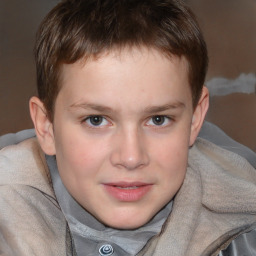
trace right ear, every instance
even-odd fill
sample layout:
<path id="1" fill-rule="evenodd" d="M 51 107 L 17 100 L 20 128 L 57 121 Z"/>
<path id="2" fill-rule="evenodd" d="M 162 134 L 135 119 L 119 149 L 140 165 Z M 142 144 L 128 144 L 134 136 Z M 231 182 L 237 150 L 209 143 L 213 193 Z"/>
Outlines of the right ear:
<path id="1" fill-rule="evenodd" d="M 55 147 L 55 142 L 54 137 L 53 126 L 52 122 L 48 119 L 47 112 L 44 106 L 44 105 L 40 99 L 36 97 L 32 97 L 29 102 L 29 106 L 31 118 L 34 124 L 36 134 L 41 147 L 45 154 L 51 155 L 55 155 L 56 154 Z"/>

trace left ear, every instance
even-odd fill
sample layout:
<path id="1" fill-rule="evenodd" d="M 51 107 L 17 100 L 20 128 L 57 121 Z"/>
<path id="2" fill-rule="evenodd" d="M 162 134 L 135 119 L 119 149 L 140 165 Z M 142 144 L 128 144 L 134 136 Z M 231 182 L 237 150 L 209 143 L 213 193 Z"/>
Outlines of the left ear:
<path id="1" fill-rule="evenodd" d="M 202 90 L 202 93 L 199 101 L 194 111 L 194 113 L 192 119 L 190 136 L 190 140 L 189 144 L 191 147 L 194 143 L 197 137 L 202 125 L 208 109 L 209 105 L 209 94 L 208 89 L 204 86 Z"/>

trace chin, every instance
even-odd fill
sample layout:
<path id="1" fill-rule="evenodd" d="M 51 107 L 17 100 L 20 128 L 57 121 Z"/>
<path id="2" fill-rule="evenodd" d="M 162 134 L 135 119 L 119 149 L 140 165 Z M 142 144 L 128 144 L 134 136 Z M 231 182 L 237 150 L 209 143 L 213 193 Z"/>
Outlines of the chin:
<path id="1" fill-rule="evenodd" d="M 141 227 L 147 223 L 148 222 L 138 223 L 127 223 L 123 222 L 121 223 L 117 222 L 119 223 L 108 223 L 110 224 L 105 223 L 105 225 L 111 228 L 122 230 L 132 230 L 137 229 Z"/>
<path id="2" fill-rule="evenodd" d="M 131 216 L 124 218 L 120 218 L 120 216 L 116 215 L 116 217 L 114 217 L 109 220 L 99 220 L 102 222 L 107 226 L 115 229 L 126 230 L 131 230 L 136 229 L 141 227 L 150 221 L 151 220 L 150 216 L 149 218 L 145 218 L 145 215 L 143 219 L 139 218 L 138 220 L 138 215 L 135 217 Z M 144 214 L 140 214 L 141 218 L 143 215 Z"/>

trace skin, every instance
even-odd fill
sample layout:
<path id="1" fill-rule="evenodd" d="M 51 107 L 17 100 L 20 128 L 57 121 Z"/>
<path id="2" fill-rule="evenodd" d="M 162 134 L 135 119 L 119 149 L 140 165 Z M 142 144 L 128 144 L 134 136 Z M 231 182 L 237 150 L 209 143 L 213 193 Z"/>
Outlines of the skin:
<path id="1" fill-rule="evenodd" d="M 124 49 L 120 52 L 113 51 L 105 54 L 94 60 L 89 60 L 85 63 L 81 61 L 71 64 L 66 64 L 62 66 L 61 89 L 56 101 L 53 125 L 47 118 L 46 112 L 42 103 L 38 98 L 33 97 L 30 102 L 31 116 L 34 122 L 40 144 L 44 152 L 51 155 L 56 154 L 57 163 L 62 181 L 72 196 L 89 212 L 105 225 L 120 229 L 132 229 L 140 227 L 146 223 L 173 198 L 181 186 L 185 177 L 189 147 L 193 144 L 199 131 L 208 107 L 208 93 L 205 87 L 195 111 L 192 107 L 192 98 L 188 80 L 188 65 L 186 59 L 177 57 L 167 58 L 156 50 L 141 49 Z"/>

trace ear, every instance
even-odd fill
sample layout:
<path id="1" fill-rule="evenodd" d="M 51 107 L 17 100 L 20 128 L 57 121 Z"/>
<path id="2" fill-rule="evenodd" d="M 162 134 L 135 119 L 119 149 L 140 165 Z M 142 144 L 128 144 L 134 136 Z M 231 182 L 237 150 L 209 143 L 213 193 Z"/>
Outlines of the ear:
<path id="1" fill-rule="evenodd" d="M 209 105 L 209 94 L 208 89 L 204 86 L 202 90 L 202 93 L 199 101 L 195 109 L 193 114 L 191 126 L 190 141 L 190 146 L 192 146 L 196 139 L 200 130 L 207 112 Z"/>
<path id="2" fill-rule="evenodd" d="M 49 155 L 55 155 L 55 145 L 53 129 L 53 125 L 50 121 L 47 116 L 47 112 L 43 104 L 40 99 L 36 97 L 32 97 L 30 100 L 29 104 L 30 112 L 31 117 L 34 124 L 35 129 L 38 140 L 41 147 L 44 152 L 45 153 Z"/>

